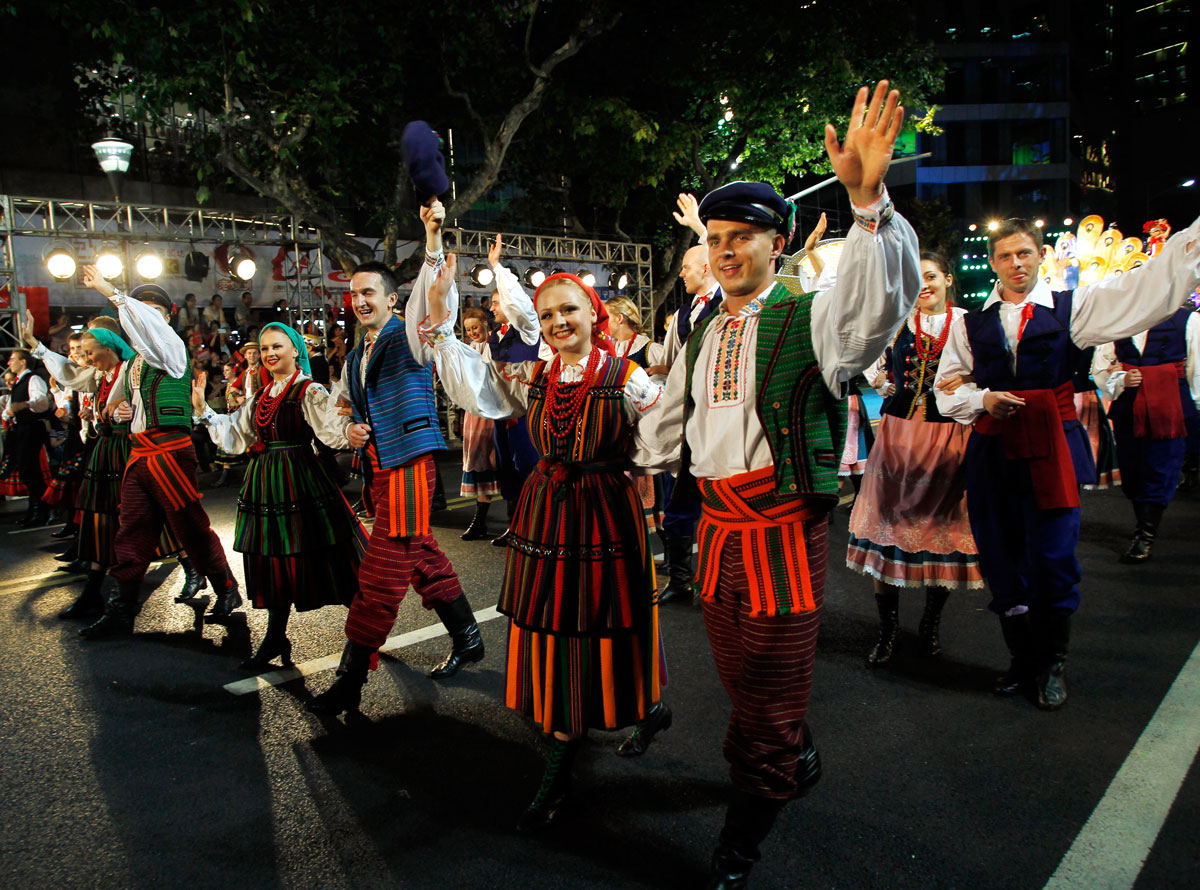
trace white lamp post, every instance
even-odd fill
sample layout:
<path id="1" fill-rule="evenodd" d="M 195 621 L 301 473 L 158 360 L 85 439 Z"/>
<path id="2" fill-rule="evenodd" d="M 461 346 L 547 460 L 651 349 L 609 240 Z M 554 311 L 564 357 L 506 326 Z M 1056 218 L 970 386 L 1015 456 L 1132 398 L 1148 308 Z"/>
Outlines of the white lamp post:
<path id="1" fill-rule="evenodd" d="M 119 190 L 122 179 L 129 167 L 133 148 L 131 144 L 115 138 L 107 138 L 91 144 L 100 167 L 107 176 L 114 193 L 114 200 L 119 201 Z"/>

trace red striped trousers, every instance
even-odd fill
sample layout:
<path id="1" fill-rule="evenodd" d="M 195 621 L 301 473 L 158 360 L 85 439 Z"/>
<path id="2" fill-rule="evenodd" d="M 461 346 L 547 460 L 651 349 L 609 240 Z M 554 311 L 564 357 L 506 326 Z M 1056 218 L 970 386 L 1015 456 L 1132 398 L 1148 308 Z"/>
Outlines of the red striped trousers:
<path id="1" fill-rule="evenodd" d="M 828 539 L 828 519 L 805 520 L 805 538 L 815 610 L 794 615 L 751 617 L 740 537 L 731 535 L 722 547 L 716 600 L 702 603 L 706 629 L 720 679 L 732 701 L 733 709 L 723 749 L 735 787 L 753 795 L 784 800 L 793 797 L 797 789 L 796 772 L 808 705 L 826 571 Z"/>

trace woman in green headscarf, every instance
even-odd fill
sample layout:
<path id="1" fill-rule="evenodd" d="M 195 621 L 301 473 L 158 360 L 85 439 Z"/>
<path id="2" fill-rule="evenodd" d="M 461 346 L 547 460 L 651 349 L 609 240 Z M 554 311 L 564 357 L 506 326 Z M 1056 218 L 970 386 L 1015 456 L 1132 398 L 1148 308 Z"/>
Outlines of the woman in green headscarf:
<path id="1" fill-rule="evenodd" d="M 291 664 L 291 643 L 285 633 L 292 606 L 303 612 L 331 604 L 347 605 L 358 590 L 358 569 L 366 543 L 366 534 L 335 482 L 330 477 L 314 453 L 313 437 L 336 449 L 349 447 L 343 433 L 349 418 L 327 419 L 328 391 L 311 379 L 308 353 L 302 336 L 289 326 L 271 322 L 260 331 L 261 364 L 271 373 L 271 381 L 231 414 L 218 416 L 204 401 L 206 375 L 200 374 L 194 382 L 192 399 L 197 422 L 205 425 L 216 445 L 229 454 L 248 452 L 252 455 L 239 496 L 234 548 L 243 554 L 246 589 L 255 607 L 268 610 L 268 627 L 263 643 L 243 667 L 262 671 L 277 657 Z"/>

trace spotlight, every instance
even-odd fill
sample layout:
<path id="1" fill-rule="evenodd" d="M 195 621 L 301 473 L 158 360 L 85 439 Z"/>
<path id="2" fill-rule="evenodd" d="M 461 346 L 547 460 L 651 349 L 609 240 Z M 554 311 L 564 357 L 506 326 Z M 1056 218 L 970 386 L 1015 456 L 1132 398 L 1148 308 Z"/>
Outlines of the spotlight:
<path id="1" fill-rule="evenodd" d="M 1040 229 L 1044 227 L 1045 223 L 1043 219 L 1036 219 L 1034 223 L 1035 227 Z"/>
<path id="2" fill-rule="evenodd" d="M 122 276 L 124 265 L 120 248 L 113 244 L 107 243 L 100 246 L 95 259 L 95 266 L 105 280 L 112 280 Z"/>
<path id="3" fill-rule="evenodd" d="M 1068 217 L 1063 219 L 1063 225 L 1068 226 L 1073 225 L 1074 221 L 1073 219 Z"/>
<path id="4" fill-rule="evenodd" d="M 135 268 L 139 276 L 146 280 L 153 280 L 158 278 L 163 272 L 163 263 L 161 258 L 157 254 L 147 251 L 138 255 L 135 260 Z"/>
<path id="5" fill-rule="evenodd" d="M 987 227 L 988 231 L 996 231 L 999 227 L 999 221 L 994 220 L 987 222 Z"/>
<path id="6" fill-rule="evenodd" d="M 528 286 L 535 288 L 539 287 L 547 277 L 545 271 L 538 267 L 530 265 L 525 271 L 523 278 L 524 283 Z"/>
<path id="7" fill-rule="evenodd" d="M 253 252 L 243 245 L 237 244 L 228 249 L 227 256 L 228 266 L 234 276 L 243 281 L 250 281 L 257 272 L 257 265 L 255 261 Z"/>
<path id="8" fill-rule="evenodd" d="M 609 277 L 608 284 L 609 288 L 620 291 L 625 289 L 628 283 L 629 277 L 626 272 L 619 270 L 614 270 Z"/>
<path id="9" fill-rule="evenodd" d="M 1181 187 L 1188 188 L 1192 187 L 1195 183 L 1195 178 L 1189 178 L 1181 184 Z"/>
<path id="10" fill-rule="evenodd" d="M 481 263 L 477 263 L 471 270 L 469 276 L 471 282 L 478 287 L 488 287 L 493 282 L 494 276 L 494 272 L 487 264 Z"/>
<path id="11" fill-rule="evenodd" d="M 588 270 L 582 268 L 575 274 L 583 283 L 589 287 L 594 288 L 596 283 L 596 277 L 594 273 Z"/>
<path id="12" fill-rule="evenodd" d="M 550 273 L 551 276 L 565 273 L 565 269 L 561 267 L 553 267 Z"/>
<path id="13" fill-rule="evenodd" d="M 976 224 L 973 223 L 968 226 L 968 230 L 972 232 L 975 232 L 978 228 Z"/>
<path id="14" fill-rule="evenodd" d="M 44 259 L 47 270 L 52 277 L 57 280 L 68 280 L 76 274 L 77 262 L 75 256 L 65 245 L 58 244 L 51 247 Z"/>

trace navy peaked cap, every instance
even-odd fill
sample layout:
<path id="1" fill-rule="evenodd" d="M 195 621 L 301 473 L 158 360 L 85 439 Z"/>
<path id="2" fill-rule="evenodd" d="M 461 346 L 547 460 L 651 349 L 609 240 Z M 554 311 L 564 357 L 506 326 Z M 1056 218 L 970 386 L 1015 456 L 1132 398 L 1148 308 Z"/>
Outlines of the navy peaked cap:
<path id="1" fill-rule="evenodd" d="M 154 303 L 165 309 L 169 314 L 173 314 L 175 307 L 171 298 L 165 289 L 158 285 L 152 284 L 143 284 L 136 287 L 130 292 L 129 297 L 144 302 Z"/>
<path id="2" fill-rule="evenodd" d="M 736 181 L 720 187 L 707 194 L 699 205 L 698 212 L 702 222 L 712 219 L 748 222 L 775 228 L 786 236 L 790 229 L 791 208 L 787 201 L 770 185 L 764 182 Z"/>
<path id="3" fill-rule="evenodd" d="M 449 190 L 449 181 L 445 168 L 445 160 L 441 151 L 442 139 L 426 122 L 417 120 L 407 124 L 402 134 L 401 147 L 403 159 L 414 185 L 417 199 L 421 204 Z"/>

